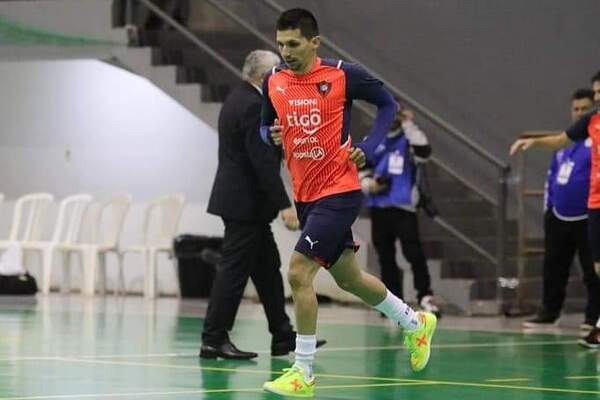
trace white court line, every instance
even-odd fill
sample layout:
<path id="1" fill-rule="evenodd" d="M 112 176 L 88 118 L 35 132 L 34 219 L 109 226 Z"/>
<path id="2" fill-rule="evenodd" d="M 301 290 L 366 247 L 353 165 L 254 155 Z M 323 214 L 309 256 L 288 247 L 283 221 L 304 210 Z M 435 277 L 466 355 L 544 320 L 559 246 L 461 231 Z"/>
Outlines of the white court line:
<path id="1" fill-rule="evenodd" d="M 467 343 L 445 344 L 433 344 L 431 348 L 438 349 L 484 348 L 507 347 L 538 346 L 544 346 L 560 344 L 576 344 L 577 340 L 566 340 L 564 341 L 507 342 L 495 343 Z M 160 353 L 138 354 L 89 355 L 66 355 L 61 357 L 75 357 L 84 359 L 139 358 L 154 358 L 169 357 L 173 358 L 182 357 L 197 357 L 199 353 L 193 353 Z M 380 346 L 346 347 L 323 347 L 318 350 L 319 353 L 326 352 L 368 351 L 389 350 L 404 350 L 405 348 L 402 344 L 395 346 Z M 10 357 L 0 358 L 0 361 L 17 361 L 40 360 L 56 360 L 58 356 L 26 356 L 22 357 Z M 255 351 L 260 354 L 270 354 L 270 350 Z"/>

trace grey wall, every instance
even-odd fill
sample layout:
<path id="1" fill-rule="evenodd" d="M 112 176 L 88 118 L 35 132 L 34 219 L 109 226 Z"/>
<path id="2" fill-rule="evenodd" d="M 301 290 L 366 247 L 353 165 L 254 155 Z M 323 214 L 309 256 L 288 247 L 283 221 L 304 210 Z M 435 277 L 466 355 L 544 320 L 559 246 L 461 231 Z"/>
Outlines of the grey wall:
<path id="1" fill-rule="evenodd" d="M 376 0 L 369 2 L 361 0 L 276 0 L 284 7 L 300 6 L 312 10 L 318 18 L 322 33 L 388 80 L 445 119 L 497 156 L 508 161 L 508 147 L 520 131 L 528 129 L 564 129 L 569 122 L 569 97 L 575 88 L 589 86 L 589 78 L 600 69 L 600 34 L 598 30 L 599 0 L 560 1 L 540 0 L 517 1 L 465 0 Z M 436 154 L 489 192 L 493 192 L 495 175 L 487 164 L 434 128 L 428 126 Z M 274 21 L 277 15 L 257 1 L 223 0 L 274 38 Z M 540 185 L 548 162 L 548 153 L 532 157 L 532 175 Z"/>

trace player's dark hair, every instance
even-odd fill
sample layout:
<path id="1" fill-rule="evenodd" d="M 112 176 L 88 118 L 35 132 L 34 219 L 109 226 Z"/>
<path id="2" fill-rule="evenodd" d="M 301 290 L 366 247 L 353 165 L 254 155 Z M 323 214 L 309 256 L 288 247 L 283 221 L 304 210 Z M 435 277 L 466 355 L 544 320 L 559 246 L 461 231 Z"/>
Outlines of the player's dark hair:
<path id="1" fill-rule="evenodd" d="M 585 88 L 581 88 L 576 90 L 573 94 L 571 98 L 573 100 L 577 100 L 588 99 L 592 101 L 593 103 L 594 99 L 594 91 L 590 89 Z"/>
<path id="2" fill-rule="evenodd" d="M 600 82 L 600 71 L 599 71 L 591 78 L 591 82 L 593 83 L 596 82 Z"/>
<path id="3" fill-rule="evenodd" d="M 318 25 L 316 19 L 312 13 L 306 9 L 294 8 L 282 12 L 277 21 L 276 28 L 278 31 L 299 29 L 302 36 L 309 39 L 319 35 Z"/>

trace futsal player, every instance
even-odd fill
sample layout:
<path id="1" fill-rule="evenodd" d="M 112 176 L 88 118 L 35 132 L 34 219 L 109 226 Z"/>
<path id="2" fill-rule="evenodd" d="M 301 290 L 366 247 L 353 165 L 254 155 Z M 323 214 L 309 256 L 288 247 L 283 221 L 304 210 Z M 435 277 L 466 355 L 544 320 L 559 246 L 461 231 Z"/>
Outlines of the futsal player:
<path id="1" fill-rule="evenodd" d="M 436 317 L 431 313 L 417 312 L 389 291 L 380 280 L 362 270 L 355 257 L 356 246 L 353 241 L 351 227 L 358 214 L 362 199 L 357 168 L 372 161 L 375 149 L 384 140 L 397 111 L 397 104 L 379 81 L 368 74 L 362 67 L 337 60 L 320 59 L 317 54 L 320 41 L 317 21 L 309 11 L 297 8 L 284 11 L 277 20 L 276 33 L 277 43 L 284 63 L 267 75 L 263 84 L 263 102 L 261 124 L 261 137 L 273 146 L 282 146 L 287 166 L 292 178 L 294 198 L 302 232 L 291 257 L 288 276 L 294 301 L 297 331 L 295 355 L 295 363 L 278 378 L 263 385 L 265 390 L 287 396 L 312 397 L 316 386 L 312 368 L 316 350 L 317 299 L 313 286 L 314 277 L 321 267 L 327 269 L 341 288 L 353 294 L 384 314 L 404 329 L 410 364 L 413 370 L 420 371 L 426 366 L 430 357 L 431 341 L 436 325 Z M 376 118 L 365 142 L 353 145 L 349 132 L 350 113 L 354 99 L 364 100 L 378 107 Z"/>

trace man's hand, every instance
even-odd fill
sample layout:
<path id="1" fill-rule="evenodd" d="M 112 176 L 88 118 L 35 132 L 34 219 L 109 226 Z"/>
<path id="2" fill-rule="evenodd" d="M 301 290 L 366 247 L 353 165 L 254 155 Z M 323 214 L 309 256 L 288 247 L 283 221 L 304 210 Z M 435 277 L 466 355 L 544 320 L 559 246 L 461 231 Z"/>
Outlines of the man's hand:
<path id="1" fill-rule="evenodd" d="M 275 119 L 273 125 L 269 128 L 271 137 L 272 140 L 275 145 L 281 145 L 282 143 L 282 139 L 283 127 L 280 123 L 278 119 Z"/>
<path id="2" fill-rule="evenodd" d="M 292 231 L 294 231 L 298 229 L 300 224 L 298 219 L 297 216 L 296 210 L 292 207 L 288 207 L 288 208 L 281 210 L 280 214 L 286 228 Z"/>
<path id="3" fill-rule="evenodd" d="M 356 164 L 358 168 L 362 168 L 366 163 L 366 158 L 365 154 L 362 150 L 362 149 L 356 147 L 352 147 L 348 149 L 348 151 L 350 160 Z"/>
<path id="4" fill-rule="evenodd" d="M 379 182 L 376 178 L 371 178 L 368 183 L 368 190 L 370 194 L 379 194 L 379 193 L 387 191 L 389 189 L 389 185 L 383 182 Z"/>
<path id="5" fill-rule="evenodd" d="M 524 151 L 528 149 L 535 143 L 536 139 L 534 138 L 522 138 L 524 139 L 519 139 L 515 141 L 512 145 L 510 149 L 510 155 L 513 155 L 519 151 L 519 150 Z"/>

